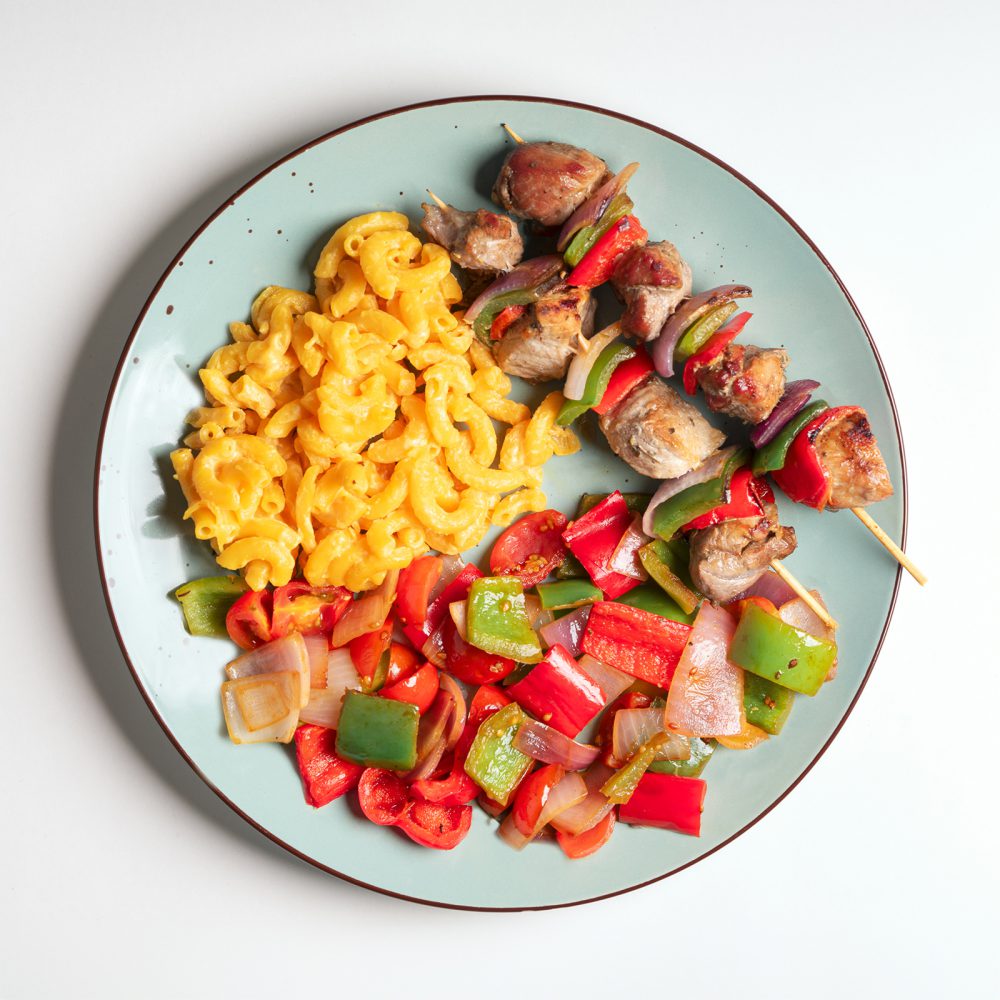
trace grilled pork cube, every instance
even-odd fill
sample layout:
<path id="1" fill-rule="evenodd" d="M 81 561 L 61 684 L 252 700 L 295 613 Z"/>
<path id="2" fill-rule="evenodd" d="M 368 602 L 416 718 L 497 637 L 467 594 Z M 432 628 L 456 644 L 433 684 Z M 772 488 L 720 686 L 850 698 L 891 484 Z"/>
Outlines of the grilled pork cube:
<path id="1" fill-rule="evenodd" d="M 524 250 L 523 242 L 515 222 L 508 217 L 482 209 L 471 212 L 461 211 L 449 205 L 445 208 L 424 203 L 422 207 L 425 213 L 421 225 L 433 241 L 448 250 L 453 261 L 468 271 L 495 273 L 508 271 L 520 261 Z"/>
<path id="2" fill-rule="evenodd" d="M 814 442 L 816 452 L 829 477 L 831 489 L 828 507 L 838 509 L 867 505 L 884 499 L 894 494 L 886 466 L 864 409 L 857 407 L 850 407 L 835 415 L 821 427 Z"/>
<path id="3" fill-rule="evenodd" d="M 578 346 L 580 336 L 589 338 L 593 331 L 596 302 L 588 289 L 560 284 L 543 296 L 507 328 L 503 337 L 493 348 L 498 365 L 506 372 L 534 382 L 562 379 Z"/>
<path id="4" fill-rule="evenodd" d="M 558 142 L 519 143 L 506 158 L 493 189 L 493 200 L 518 217 L 532 219 L 545 226 L 561 225 L 610 175 L 605 162 L 587 150 Z"/>
<path id="5" fill-rule="evenodd" d="M 692 276 L 690 267 L 681 257 L 676 247 L 670 242 L 663 241 L 630 248 L 618 261 L 611 280 L 613 286 L 627 305 L 621 321 L 625 331 L 645 342 L 657 336 L 666 320 L 683 300 L 690 296 L 692 287 Z"/>
<path id="6" fill-rule="evenodd" d="M 724 434 L 710 425 L 700 413 L 673 389 L 655 375 L 651 375 L 632 389 L 624 399 L 600 418 L 600 425 L 613 451 L 639 473 L 655 479 L 673 479 L 698 466 L 725 441 Z"/>
<path id="7" fill-rule="evenodd" d="M 772 560 L 785 558 L 793 552 L 797 545 L 794 529 L 780 525 L 776 505 L 765 502 L 763 516 L 727 520 L 708 528 L 692 532 L 690 536 L 690 572 L 693 583 L 707 597 L 716 602 L 729 602 L 751 586 L 767 569 Z"/>
<path id="8" fill-rule="evenodd" d="M 751 345 L 729 344 L 722 353 L 709 364 L 698 368 L 695 377 L 705 394 L 707 404 L 711 410 L 738 418 L 750 424 L 758 424 L 767 418 L 781 398 L 785 387 L 785 371 L 788 361 L 787 352 L 782 349 L 764 349 Z"/>

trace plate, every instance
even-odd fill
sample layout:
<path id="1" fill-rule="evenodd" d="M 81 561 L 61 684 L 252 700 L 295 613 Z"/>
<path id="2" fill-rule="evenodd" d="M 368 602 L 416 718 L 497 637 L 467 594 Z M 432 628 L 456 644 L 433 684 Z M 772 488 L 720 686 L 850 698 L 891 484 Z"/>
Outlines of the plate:
<path id="1" fill-rule="evenodd" d="M 852 300 L 825 259 L 797 225 L 759 189 L 715 157 L 657 127 L 600 108 L 535 98 L 474 97 L 418 104 L 362 120 L 317 139 L 277 162 L 227 200 L 186 243 L 153 290 L 126 344 L 108 398 L 96 469 L 95 510 L 98 549 L 108 608 L 129 667 L 151 710 L 181 754 L 224 801 L 269 838 L 323 870 L 381 892 L 444 906 L 489 909 L 541 908 L 575 904 L 633 889 L 678 871 L 720 848 L 768 812 L 801 779 L 834 737 L 864 686 L 887 628 L 900 578 L 896 564 L 849 513 L 820 513 L 779 499 L 783 520 L 795 525 L 801 544 L 788 565 L 808 586 L 820 586 L 841 626 L 839 677 L 814 699 L 799 697 L 786 730 L 749 754 L 719 750 L 706 772 L 708 791 L 701 838 L 621 826 L 605 849 L 587 860 L 568 861 L 551 841 L 514 854 L 496 835 L 496 822 L 477 809 L 471 834 L 454 853 L 423 850 L 391 830 L 373 827 L 343 800 L 316 811 L 305 804 L 291 751 L 276 745 L 234 747 L 226 737 L 217 691 L 231 648 L 227 641 L 189 637 L 169 593 L 181 582 L 214 572 L 211 555 L 181 520 L 183 505 L 167 456 L 182 435 L 184 413 L 202 400 L 196 370 L 226 338 L 229 321 L 246 318 L 252 298 L 267 283 L 309 288 L 312 264 L 331 230 L 349 216 L 378 208 L 405 212 L 415 225 L 428 186 L 457 206 L 489 205 L 489 187 L 510 144 L 499 124 L 507 121 L 523 136 L 568 141 L 602 154 L 616 170 L 632 159 L 642 164 L 629 188 L 651 237 L 672 240 L 693 268 L 696 290 L 734 280 L 753 286 L 753 340 L 789 348 L 791 377 L 818 377 L 825 399 L 866 407 L 897 491 L 875 514 L 892 537 L 904 535 L 906 496 L 903 450 L 891 393 L 873 342 Z M 643 488 L 645 482 L 592 436 L 578 456 L 552 460 L 544 483 L 553 507 L 572 512 L 580 493 Z"/>

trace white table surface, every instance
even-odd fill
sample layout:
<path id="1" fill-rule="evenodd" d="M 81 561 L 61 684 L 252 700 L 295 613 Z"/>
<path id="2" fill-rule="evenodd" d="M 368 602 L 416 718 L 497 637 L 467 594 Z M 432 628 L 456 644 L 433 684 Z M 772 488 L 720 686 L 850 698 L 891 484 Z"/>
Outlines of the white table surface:
<path id="1" fill-rule="evenodd" d="M 998 81 L 996 4 L 927 2 L 514 4 L 471 13 L 473 3 L 194 3 L 47 2 L 5 6 L 0 81 L 0 273 L 5 370 L 2 510 L 4 661 L 0 828 L 0 997 L 287 997 L 293 995 L 519 996 L 524 988 L 542 995 L 785 996 L 990 995 L 997 985 L 1000 657 L 997 653 L 997 458 L 990 442 L 998 361 Z M 910 548 L 932 579 L 925 591 L 904 577 L 892 627 L 869 686 L 834 745 L 789 799 L 725 850 L 660 884 L 594 905 L 536 914 L 471 914 L 416 906 L 352 887 L 297 861 L 242 823 L 182 762 L 147 711 L 123 664 L 100 597 L 91 526 L 91 475 L 99 416 L 118 353 L 148 291 L 179 245 L 225 196 L 280 154 L 346 121 L 417 100 L 479 92 L 562 96 L 619 110 L 665 127 L 715 153 L 761 185 L 806 229 L 840 273 L 873 331 L 895 391 L 909 456 Z"/>

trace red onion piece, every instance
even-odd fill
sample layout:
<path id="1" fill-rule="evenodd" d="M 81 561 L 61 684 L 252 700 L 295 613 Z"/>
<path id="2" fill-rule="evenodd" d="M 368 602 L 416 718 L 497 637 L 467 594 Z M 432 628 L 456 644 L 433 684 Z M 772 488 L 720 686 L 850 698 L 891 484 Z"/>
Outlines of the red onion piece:
<path id="1" fill-rule="evenodd" d="M 442 561 L 442 569 L 441 574 L 429 593 L 427 602 L 429 607 L 445 589 L 458 575 L 465 566 L 465 562 L 460 555 L 446 555 L 441 557 Z"/>
<path id="2" fill-rule="evenodd" d="M 468 606 L 466 600 L 452 602 L 448 607 L 449 614 L 459 634 L 463 641 L 467 641 L 467 614 Z"/>
<path id="3" fill-rule="evenodd" d="M 819 387 L 820 383 L 814 380 L 804 379 L 788 383 L 780 400 L 766 419 L 755 427 L 750 435 L 750 441 L 755 448 L 759 448 L 767 444 L 775 438 L 789 421 L 807 405 L 813 391 Z"/>
<path id="4" fill-rule="evenodd" d="M 772 602 L 778 608 L 798 597 L 790 586 L 772 570 L 767 570 L 745 591 L 738 596 L 735 600 L 754 596 L 763 598 Z"/>
<path id="5" fill-rule="evenodd" d="M 449 619 L 447 617 L 428 638 L 421 649 L 421 654 L 430 662 L 440 669 L 444 668 L 446 660 L 443 643 L 444 630 Z"/>
<path id="6" fill-rule="evenodd" d="M 609 562 L 609 569 L 613 571 L 637 580 L 647 580 L 648 576 L 641 563 L 638 553 L 640 548 L 653 539 L 642 530 L 642 515 L 636 514 L 632 523 L 619 542 Z"/>
<path id="7" fill-rule="evenodd" d="M 398 570 L 388 571 L 382 584 L 351 604 L 334 627 L 331 637 L 331 646 L 340 647 L 359 636 L 379 629 L 385 622 L 395 598 L 399 574 Z"/>
<path id="8" fill-rule="evenodd" d="M 599 791 L 615 770 L 602 762 L 596 762 L 583 776 L 588 792 L 587 797 L 552 819 L 552 826 L 564 833 L 575 835 L 585 832 L 601 821 L 615 806 Z"/>
<path id="9" fill-rule="evenodd" d="M 439 677 L 440 688 L 448 692 L 453 700 L 452 712 L 446 734 L 446 751 L 453 749 L 457 743 L 465 727 L 467 716 L 467 706 L 464 692 L 457 682 L 449 674 L 443 673 Z"/>
<path id="10" fill-rule="evenodd" d="M 589 654 L 585 654 L 578 659 L 578 664 L 585 673 L 600 687 L 605 700 L 605 704 L 609 704 L 635 683 L 635 678 L 601 662 Z"/>
<path id="11" fill-rule="evenodd" d="M 685 330 L 708 311 L 733 299 L 751 296 L 752 292 L 749 286 L 733 284 L 719 286 L 700 293 L 685 301 L 666 321 L 653 345 L 652 356 L 657 372 L 665 377 L 674 375 L 674 351 Z"/>
<path id="12" fill-rule="evenodd" d="M 654 535 L 654 517 L 657 507 L 681 491 L 719 476 L 728 460 L 736 450 L 734 446 L 716 451 L 694 469 L 677 478 L 663 481 L 654 494 L 643 516 L 642 529 L 649 537 Z"/>
<path id="13" fill-rule="evenodd" d="M 612 740 L 612 753 L 617 760 L 626 761 L 644 744 L 655 735 L 665 730 L 664 711 L 662 707 L 648 707 L 650 708 L 620 709 L 615 713 Z M 685 737 L 671 733 L 668 742 L 664 744 L 656 755 L 656 759 L 673 760 L 684 760 L 690 756 L 690 741 Z"/>
<path id="14" fill-rule="evenodd" d="M 583 634 L 591 610 L 590 606 L 584 606 L 558 619 L 543 627 L 540 631 L 541 636 L 548 647 L 558 644 L 562 645 L 574 658 L 580 655 L 580 640 Z"/>
<path id="15" fill-rule="evenodd" d="M 579 743 L 555 729 L 535 720 L 529 720 L 520 726 L 514 740 L 514 746 L 523 753 L 545 764 L 559 764 L 569 771 L 579 771 L 585 769 L 597 759 L 600 750 L 596 747 Z"/>
<path id="16" fill-rule="evenodd" d="M 535 287 L 558 272 L 563 267 L 563 259 L 561 255 L 546 255 L 521 262 L 484 289 L 467 310 L 464 319 L 466 323 L 472 324 L 490 300 L 504 293 Z"/>
<path id="17" fill-rule="evenodd" d="M 576 772 L 566 773 L 562 779 L 551 791 L 544 805 L 538 820 L 535 831 L 536 835 L 555 818 L 573 806 L 583 801 L 588 796 L 588 787 L 582 775 Z"/>
<path id="18" fill-rule="evenodd" d="M 447 690 L 439 690 L 431 706 L 420 720 L 417 741 L 417 764 L 407 775 L 407 780 L 422 780 L 428 778 L 436 768 L 446 750 L 446 736 L 451 715 L 454 709 L 454 699 Z"/>
<path id="19" fill-rule="evenodd" d="M 499 828 L 499 836 L 507 845 L 518 851 L 522 850 L 533 838 L 524 836 L 517 828 L 513 820 L 513 812 L 504 819 Z"/>
<path id="20" fill-rule="evenodd" d="M 616 175 L 599 187 L 595 193 L 574 211 L 563 225 L 557 240 L 557 249 L 561 252 L 565 250 L 575 234 L 584 228 L 597 222 L 615 196 L 622 190 L 639 166 L 639 162 L 631 162 Z"/>

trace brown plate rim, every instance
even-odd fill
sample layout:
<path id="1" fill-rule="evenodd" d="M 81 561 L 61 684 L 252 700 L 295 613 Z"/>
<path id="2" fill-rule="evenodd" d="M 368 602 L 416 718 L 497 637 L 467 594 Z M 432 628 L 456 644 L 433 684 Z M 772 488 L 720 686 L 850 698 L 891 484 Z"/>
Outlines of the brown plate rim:
<path id="1" fill-rule="evenodd" d="M 645 128 L 687 148 L 727 171 L 764 201 L 789 224 L 831 274 L 855 314 L 867 338 L 887 393 L 900 452 L 903 502 L 901 544 L 905 549 L 908 517 L 908 489 L 905 451 L 898 413 L 888 376 L 869 328 L 843 281 L 813 241 L 786 211 L 749 179 L 719 158 L 682 137 L 643 120 L 613 110 L 571 100 L 525 95 L 503 95 L 487 94 L 435 99 L 401 106 L 355 120 L 303 144 L 266 167 L 225 200 L 192 234 L 163 272 L 143 306 L 123 348 L 110 387 L 101 420 L 94 475 L 93 510 L 97 557 L 102 587 L 111 623 L 128 669 L 151 713 L 180 755 L 213 792 L 240 817 L 271 841 L 308 864 L 357 886 L 402 900 L 448 909 L 488 912 L 513 912 L 554 909 L 586 904 L 631 892 L 670 877 L 714 854 L 750 829 L 779 804 L 802 781 L 831 745 L 853 710 L 870 677 L 889 628 L 898 595 L 902 569 L 898 567 L 885 622 L 871 660 L 856 693 L 828 740 L 793 782 L 764 810 L 724 841 L 695 858 L 652 879 L 600 895 L 567 902 L 519 907 L 494 907 L 449 903 L 400 893 L 352 877 L 310 857 L 256 822 L 206 776 L 186 751 L 156 707 L 142 683 L 126 648 L 111 600 L 100 535 L 99 510 L 100 470 L 110 409 L 130 349 L 155 297 L 192 244 L 232 203 L 272 171 L 320 143 L 374 121 L 424 108 L 477 102 L 506 101 L 546 104 L 598 113 Z"/>

